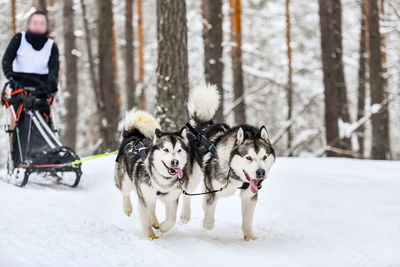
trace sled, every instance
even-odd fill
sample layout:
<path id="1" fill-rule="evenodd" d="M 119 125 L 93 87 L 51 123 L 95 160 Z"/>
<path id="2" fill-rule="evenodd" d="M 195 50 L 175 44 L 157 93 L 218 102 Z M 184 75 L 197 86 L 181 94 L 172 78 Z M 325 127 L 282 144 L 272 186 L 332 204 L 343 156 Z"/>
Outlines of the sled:
<path id="1" fill-rule="evenodd" d="M 37 87 L 20 87 L 17 83 L 14 87 L 19 89 L 12 89 L 9 82 L 5 84 L 2 93 L 1 100 L 5 107 L 5 119 L 6 117 L 5 130 L 9 138 L 8 145 L 7 170 L 8 181 L 18 186 L 22 187 L 27 184 L 30 176 L 35 173 L 42 178 L 49 178 L 58 183 L 72 187 L 76 187 L 79 183 L 82 173 L 80 163 L 73 164 L 79 160 L 79 157 L 72 149 L 65 146 L 60 142 L 56 135 L 51 114 L 51 106 L 54 98 L 41 95 L 39 98 Z M 42 110 L 49 110 L 47 114 Z"/>

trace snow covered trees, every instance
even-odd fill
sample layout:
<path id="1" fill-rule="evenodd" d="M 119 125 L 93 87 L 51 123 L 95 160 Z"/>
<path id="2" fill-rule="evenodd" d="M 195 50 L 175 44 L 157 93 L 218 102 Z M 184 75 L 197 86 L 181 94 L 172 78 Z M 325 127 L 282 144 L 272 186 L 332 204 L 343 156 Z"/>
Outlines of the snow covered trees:
<path id="1" fill-rule="evenodd" d="M 176 127 L 183 127 L 186 116 L 185 102 L 188 88 L 200 83 L 207 82 L 216 84 L 223 95 L 224 102 L 214 120 L 233 124 L 245 122 L 253 125 L 266 124 L 275 140 L 278 154 L 298 156 L 304 154 L 384 158 L 400 158 L 400 148 L 394 144 L 400 136 L 400 126 L 395 122 L 400 111 L 398 90 L 400 78 L 400 52 L 396 45 L 400 40 L 399 27 L 400 23 L 399 0 L 376 0 L 373 8 L 379 11 L 374 21 L 379 23 L 381 43 L 379 57 L 376 31 L 368 33 L 367 12 L 369 0 L 321 0 L 317 1 L 283 0 L 186 0 L 184 4 L 179 1 L 152 1 L 134 0 L 112 1 L 113 20 L 103 24 L 104 16 L 97 7 L 108 2 L 92 0 L 74 0 L 75 24 L 75 50 L 69 49 L 68 39 L 63 38 L 64 22 L 62 18 L 64 1 L 44 0 L 3 2 L 0 8 L 4 16 L 0 18 L 1 24 L 0 48 L 2 52 L 13 35 L 13 29 L 18 32 L 26 29 L 26 18 L 35 8 L 49 12 L 51 36 L 59 45 L 61 58 L 60 85 L 54 115 L 63 112 L 63 117 L 73 118 L 73 110 L 78 110 L 76 146 L 78 151 L 84 150 L 88 153 L 116 148 L 109 143 L 99 148 L 100 141 L 110 134 L 118 140 L 117 124 L 125 110 L 133 106 L 160 114 L 160 118 L 168 116 Z M 79 102 L 76 109 L 69 107 L 71 86 L 68 78 L 75 75 L 66 68 L 72 50 L 77 62 L 77 95 Z M 67 138 L 73 138 L 72 121 L 63 121 L 57 125 L 61 133 L 68 132 Z M 163 5 L 159 12 L 159 20 L 165 21 L 157 35 L 157 6 Z M 180 25 L 187 18 L 185 38 Z M 115 24 L 114 33 L 102 25 Z M 325 102 L 319 97 L 314 101 L 314 96 L 322 94 L 325 89 Z M 320 4 L 324 6 L 321 21 L 318 13 Z M 108 54 L 109 46 L 114 47 L 112 59 Z M 361 4 L 364 4 L 364 16 L 361 20 Z M 109 42 L 112 35 L 115 41 L 104 46 L 103 42 Z M 179 11 L 167 15 L 178 5 Z M 105 133 L 109 127 L 115 132 Z M 381 57 L 381 68 L 376 62 Z M 1 84 L 7 80 L 1 75 Z M 373 116 L 375 110 L 383 110 Z M 369 50 L 370 42 L 375 44 Z M 320 30 L 320 22 L 325 25 Z M 372 40 L 367 40 L 370 33 Z"/>
<path id="2" fill-rule="evenodd" d="M 187 38 L 186 11 L 186 5 L 185 0 L 177 0 L 173 1 L 165 0 L 157 0 L 157 32 L 158 48 L 157 77 L 157 92 L 155 113 L 164 131 L 175 131 L 184 126 L 187 121 L 187 111 L 186 104 L 188 96 L 189 85 L 188 78 L 188 61 Z"/>

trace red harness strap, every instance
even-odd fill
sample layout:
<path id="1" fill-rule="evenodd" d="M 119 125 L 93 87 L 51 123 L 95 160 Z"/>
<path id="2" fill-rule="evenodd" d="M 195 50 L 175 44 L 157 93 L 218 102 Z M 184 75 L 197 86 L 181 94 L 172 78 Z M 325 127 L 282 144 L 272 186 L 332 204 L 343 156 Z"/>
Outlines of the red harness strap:
<path id="1" fill-rule="evenodd" d="M 13 113 L 10 107 L 10 105 L 6 98 L 3 95 L 3 100 L 6 106 L 10 112 L 13 122 L 17 122 L 19 119 L 22 112 L 23 107 L 23 103 L 19 105 L 17 114 L 17 118 L 15 118 Z M 17 94 L 24 93 L 26 97 L 27 93 L 24 89 L 20 88 L 12 92 L 11 93 L 10 95 L 12 96 Z M 5 90 L 4 95 L 7 95 L 7 93 Z"/>

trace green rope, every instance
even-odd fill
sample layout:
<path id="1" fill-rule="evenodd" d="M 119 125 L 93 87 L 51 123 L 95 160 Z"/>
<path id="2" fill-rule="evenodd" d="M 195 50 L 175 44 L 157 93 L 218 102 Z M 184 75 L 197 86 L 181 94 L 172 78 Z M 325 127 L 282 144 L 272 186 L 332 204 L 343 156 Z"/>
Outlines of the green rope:
<path id="1" fill-rule="evenodd" d="M 107 156 L 118 153 L 118 150 L 117 150 L 110 152 L 106 152 L 102 154 L 95 155 L 90 157 L 85 158 L 73 161 L 71 164 L 72 165 L 77 165 L 82 163 L 83 162 L 102 157 Z"/>
<path id="2" fill-rule="evenodd" d="M 15 127 L 17 136 L 18 147 L 21 161 L 21 163 L 23 162 L 23 158 L 21 144 L 20 142 L 19 129 L 18 127 Z"/>

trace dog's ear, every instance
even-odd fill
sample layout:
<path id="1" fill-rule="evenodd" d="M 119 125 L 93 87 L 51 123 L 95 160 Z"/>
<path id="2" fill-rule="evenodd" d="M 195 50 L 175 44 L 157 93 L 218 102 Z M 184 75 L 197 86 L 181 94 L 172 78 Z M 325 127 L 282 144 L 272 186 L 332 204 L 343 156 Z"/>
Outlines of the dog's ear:
<path id="1" fill-rule="evenodd" d="M 242 143 L 244 139 L 244 132 L 242 128 L 241 127 L 237 130 L 236 143 L 238 145 Z"/>
<path id="2" fill-rule="evenodd" d="M 155 132 L 155 136 L 156 138 L 160 138 L 162 135 L 162 131 L 158 128 L 156 128 Z"/>
<path id="3" fill-rule="evenodd" d="M 187 130 L 186 127 L 183 127 L 179 132 L 180 136 L 184 139 L 185 143 L 188 144 L 187 134 Z"/>
<path id="4" fill-rule="evenodd" d="M 260 128 L 259 135 L 261 139 L 262 139 L 268 143 L 270 143 L 269 136 L 268 132 L 265 126 L 263 126 Z"/>

